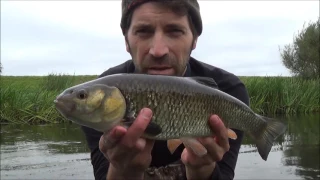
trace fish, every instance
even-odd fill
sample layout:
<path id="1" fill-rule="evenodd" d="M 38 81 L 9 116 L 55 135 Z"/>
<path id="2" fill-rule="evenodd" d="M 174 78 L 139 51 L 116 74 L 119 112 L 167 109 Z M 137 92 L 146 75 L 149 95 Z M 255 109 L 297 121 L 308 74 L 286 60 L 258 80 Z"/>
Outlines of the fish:
<path id="1" fill-rule="evenodd" d="M 237 139 L 237 135 L 234 131 L 234 129 L 240 130 L 246 133 L 254 140 L 258 152 L 263 160 L 267 161 L 268 156 L 275 140 L 286 131 L 286 124 L 279 120 L 263 116 L 256 113 L 247 105 L 238 99 L 220 90 L 213 78 L 197 76 L 191 77 L 186 77 L 163 75 L 158 75 L 119 73 L 101 77 L 96 79 L 81 83 L 66 89 L 56 96 L 54 102 L 55 106 L 59 113 L 67 119 L 77 124 L 91 128 L 101 132 L 108 132 L 114 127 L 119 125 L 127 128 L 132 125 L 137 115 L 142 108 L 146 107 L 151 109 L 153 113 L 151 120 L 144 132 L 143 137 L 155 140 L 166 140 L 169 151 L 173 154 L 178 146 L 182 144 L 191 149 L 194 153 L 200 157 L 207 154 L 207 150 L 196 138 L 215 136 L 209 125 L 209 117 L 214 114 L 218 115 L 228 130 L 228 137 L 233 140 Z"/>

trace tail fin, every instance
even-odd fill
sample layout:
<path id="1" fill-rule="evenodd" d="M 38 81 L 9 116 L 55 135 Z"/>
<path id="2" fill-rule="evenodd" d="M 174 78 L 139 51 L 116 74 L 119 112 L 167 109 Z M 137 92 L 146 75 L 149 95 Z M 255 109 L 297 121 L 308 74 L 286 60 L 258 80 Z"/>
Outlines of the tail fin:
<path id="1" fill-rule="evenodd" d="M 256 145 L 259 153 L 262 158 L 262 159 L 266 161 L 273 145 L 273 142 L 281 135 L 285 132 L 287 127 L 284 123 L 271 118 L 266 117 L 258 115 L 257 116 L 267 122 L 267 125 L 265 129 L 261 132 L 261 131 L 256 133 L 255 136 Z"/>

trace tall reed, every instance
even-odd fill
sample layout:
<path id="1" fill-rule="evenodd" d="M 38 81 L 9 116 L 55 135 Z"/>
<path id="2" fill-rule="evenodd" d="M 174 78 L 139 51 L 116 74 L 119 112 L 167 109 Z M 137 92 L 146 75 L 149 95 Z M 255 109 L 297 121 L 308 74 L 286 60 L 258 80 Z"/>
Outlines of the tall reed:
<path id="1" fill-rule="evenodd" d="M 60 91 L 69 87 L 74 84 L 75 84 L 75 80 L 76 78 L 77 77 L 68 75 L 60 74 L 56 75 L 54 74 L 50 74 L 47 76 L 43 77 L 43 79 L 41 82 L 40 86 L 43 90 L 50 91 Z"/>
<path id="2" fill-rule="evenodd" d="M 84 82 L 95 78 L 95 76 L 74 76 L 59 74 L 58 75 L 52 74 L 47 75 L 49 76 L 39 77 L 2 77 L 3 81 L 0 88 L 0 97 L 1 101 L 0 106 L 0 122 L 3 123 L 29 124 L 40 123 L 58 123 L 66 120 L 56 110 L 53 105 L 53 101 L 58 94 L 65 89 L 69 87 L 78 83 Z"/>
<path id="3" fill-rule="evenodd" d="M 320 108 L 320 80 L 304 80 L 300 78 L 294 77 L 241 77 L 241 79 L 247 87 L 250 99 L 251 107 L 256 112 L 263 114 L 287 114 L 302 113 L 319 112 Z"/>

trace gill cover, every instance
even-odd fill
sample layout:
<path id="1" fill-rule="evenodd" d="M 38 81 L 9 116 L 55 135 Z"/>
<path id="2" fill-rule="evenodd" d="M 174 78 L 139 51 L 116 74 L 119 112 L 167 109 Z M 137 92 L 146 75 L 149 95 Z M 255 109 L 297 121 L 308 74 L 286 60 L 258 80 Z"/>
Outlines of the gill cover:
<path id="1" fill-rule="evenodd" d="M 94 85 L 90 85 L 80 89 L 76 92 L 79 94 L 76 94 L 77 98 L 78 109 L 74 112 L 72 117 L 73 121 L 84 126 L 94 129 L 101 132 L 105 132 L 109 130 L 116 125 L 120 123 L 124 116 L 126 111 L 126 102 L 121 92 L 118 88 L 105 85 L 101 84 L 96 84 Z"/>
<path id="2" fill-rule="evenodd" d="M 103 104 L 103 112 L 102 110 L 103 121 L 108 122 L 112 122 L 117 123 L 121 121 L 124 117 L 126 112 L 126 101 L 120 90 L 116 87 L 103 85 L 94 85 L 97 86 L 102 86 L 105 90 L 105 98 Z"/>
<path id="3" fill-rule="evenodd" d="M 125 99 L 122 94 L 118 88 L 105 85 L 101 84 L 92 85 L 78 89 L 75 95 L 74 100 L 77 105 L 77 109 L 76 113 L 79 121 L 81 119 L 82 123 L 85 123 L 85 125 L 95 129 L 99 126 L 107 126 L 114 121 L 120 121 L 123 117 L 125 113 L 126 109 L 126 103 Z M 104 127 L 102 128 L 108 128 Z"/>

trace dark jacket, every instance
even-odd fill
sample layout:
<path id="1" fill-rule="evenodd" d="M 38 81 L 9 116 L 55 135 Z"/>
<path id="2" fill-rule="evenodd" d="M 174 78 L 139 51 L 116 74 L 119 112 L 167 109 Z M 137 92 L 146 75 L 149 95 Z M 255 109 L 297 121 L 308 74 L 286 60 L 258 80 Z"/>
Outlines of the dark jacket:
<path id="1" fill-rule="evenodd" d="M 244 85 L 237 76 L 224 70 L 199 61 L 191 57 L 190 59 L 185 77 L 186 76 L 199 76 L 210 77 L 214 79 L 218 85 L 219 89 L 237 98 L 249 106 L 249 99 L 247 91 Z M 237 140 L 229 140 L 230 145 L 230 149 L 224 156 L 222 160 L 218 162 L 215 169 L 212 174 L 212 179 L 234 179 L 234 173 L 239 151 L 243 137 L 243 131 L 234 130 L 237 134 Z M 94 170 L 95 179 L 105 180 L 109 165 L 108 161 L 99 150 L 99 140 L 102 134 L 102 133 L 96 131 L 87 127 L 82 127 L 86 137 L 88 145 L 91 151 L 91 159 Z M 180 157 L 183 150 L 183 144 L 176 150 L 174 154 L 171 154 L 167 148 L 166 141 L 156 141 L 152 153 L 152 161 L 148 173 L 150 176 L 155 174 L 154 169 L 160 168 L 162 170 L 166 166 L 175 162 L 180 163 L 180 171 L 185 171 L 184 166 L 181 164 Z M 132 60 L 128 60 L 122 64 L 111 68 L 101 74 L 99 77 L 101 77 L 112 74 L 121 73 L 133 73 L 135 70 Z M 181 174 L 185 175 L 185 172 L 181 173 Z M 186 178 L 183 176 L 179 178 Z M 176 179 L 171 177 L 170 179 Z"/>

